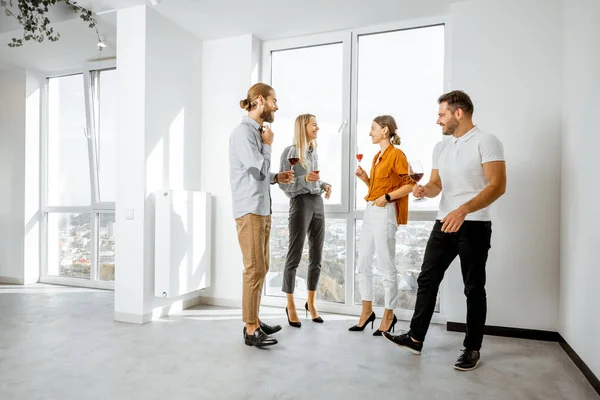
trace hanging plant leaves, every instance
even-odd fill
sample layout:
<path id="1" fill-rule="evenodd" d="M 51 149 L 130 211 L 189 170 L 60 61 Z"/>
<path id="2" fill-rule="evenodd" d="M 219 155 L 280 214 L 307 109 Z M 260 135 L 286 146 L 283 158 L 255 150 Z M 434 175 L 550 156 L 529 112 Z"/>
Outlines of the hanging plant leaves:
<path id="1" fill-rule="evenodd" d="M 8 47 L 21 47 L 27 41 L 35 41 L 40 43 L 47 39 L 52 42 L 59 40 L 60 34 L 55 32 L 47 15 L 51 6 L 61 3 L 67 4 L 74 12 L 78 13 L 80 18 L 88 24 L 89 28 L 94 29 L 98 37 L 97 23 L 91 11 L 77 4 L 77 2 L 72 0 L 0 0 L 0 7 L 4 8 L 4 11 L 7 16 L 12 17 L 23 27 L 23 34 L 21 38 L 12 38 L 12 41 L 8 43 Z"/>

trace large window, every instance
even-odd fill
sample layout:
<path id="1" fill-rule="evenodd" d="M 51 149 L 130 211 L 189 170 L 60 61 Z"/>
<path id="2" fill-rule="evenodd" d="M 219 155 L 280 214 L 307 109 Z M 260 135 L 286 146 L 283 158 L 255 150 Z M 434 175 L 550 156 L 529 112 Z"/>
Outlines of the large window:
<path id="1" fill-rule="evenodd" d="M 91 200 L 90 177 L 90 172 L 88 160 L 88 146 L 86 136 L 86 125 L 84 84 L 82 74 L 48 79 L 48 163 L 47 167 L 48 191 L 48 206 L 84 206 L 89 205 Z"/>
<path id="2" fill-rule="evenodd" d="M 318 300 L 322 300 L 339 303 L 345 303 L 345 290 L 346 232 L 346 219 L 327 218 L 326 222 L 322 264 L 317 295 Z M 272 218 L 271 243 L 271 263 L 266 282 L 266 295 L 284 296 L 282 290 L 283 275 L 289 240 L 288 220 L 287 216 L 279 215 Z M 306 240 L 303 251 L 301 263 L 297 271 L 296 280 L 295 294 L 301 298 L 307 298 L 306 284 L 308 269 L 308 240 Z"/>
<path id="3" fill-rule="evenodd" d="M 48 275 L 66 277 L 85 279 L 90 279 L 91 269 L 91 215 L 87 213 L 50 213 L 47 218 L 48 240 Z"/>
<path id="4" fill-rule="evenodd" d="M 400 149 L 404 151 L 409 161 L 420 160 L 426 172 L 423 180 L 427 182 L 431 169 L 432 149 L 441 138 L 441 130 L 435 123 L 437 116 L 437 99 L 443 92 L 444 52 L 444 26 L 432 27 L 358 36 L 358 70 L 357 74 L 358 90 L 357 102 L 356 153 L 365 154 L 361 166 L 368 172 L 371 167 L 373 158 L 379 150 L 379 145 L 373 145 L 369 135 L 372 119 L 379 115 L 388 114 L 394 117 L 398 126 L 398 133 L 401 139 Z M 356 201 L 357 208 L 364 209 L 367 186 L 357 180 Z M 434 198 L 423 202 L 411 203 L 411 209 L 436 210 L 440 198 Z"/>
<path id="5" fill-rule="evenodd" d="M 306 113 L 315 115 L 320 129 L 318 133 L 318 147 L 320 174 L 323 180 L 331 184 L 334 189 L 331 197 L 327 202 L 327 210 L 341 210 L 347 209 L 347 197 L 343 196 L 346 182 L 344 178 L 346 170 L 340 167 L 343 163 L 341 148 L 345 147 L 347 135 L 343 135 L 343 127 L 348 115 L 347 96 L 344 92 L 344 65 L 346 61 L 344 51 L 344 40 L 349 38 L 342 36 L 333 36 L 330 43 L 272 51 L 270 59 L 271 83 L 276 89 L 279 109 L 272 127 L 276 135 L 273 148 L 273 163 L 272 170 L 278 171 L 283 150 L 294 142 L 294 123 L 297 116 Z M 288 199 L 282 191 L 275 190 L 272 195 L 275 210 L 284 211 L 288 210 Z"/>
<path id="6" fill-rule="evenodd" d="M 98 69 L 89 69 L 80 74 L 48 78 L 46 102 L 46 126 L 44 138 L 45 160 L 43 167 L 45 172 L 43 209 L 45 217 L 44 238 L 44 260 L 41 280 L 45 282 L 74 284 L 84 286 L 111 288 L 114 280 L 114 254 L 115 244 L 114 235 L 116 146 L 115 71 L 98 65 Z"/>
<path id="7" fill-rule="evenodd" d="M 116 70 L 92 71 L 92 81 L 94 97 L 94 114 L 96 138 L 96 147 L 98 156 L 97 167 L 99 186 L 99 202 L 115 202 L 116 194 L 115 195 L 116 157 L 116 142 L 117 92 Z"/>
<path id="8" fill-rule="evenodd" d="M 320 300 L 352 306 L 360 304 L 355 269 L 367 187 L 354 176 L 357 163 L 355 156 L 358 152 L 364 155 L 361 165 L 369 174 L 372 160 L 379 147 L 372 144 L 369 134 L 371 122 L 377 115 L 390 114 L 397 120 L 401 146 L 409 161 L 420 160 L 426 170 L 425 182 L 429 177 L 433 147 L 443 137 L 437 124 L 437 99 L 444 91 L 445 47 L 444 24 L 436 24 L 408 29 L 336 33 L 264 43 L 263 58 L 264 81 L 272 84 L 277 93 L 279 109 L 273 128 L 276 135 L 272 171 L 278 170 L 281 151 L 292 142 L 295 116 L 302 113 L 314 113 L 321 127 L 317 141 L 321 176 L 333 184 L 334 195 L 330 201 L 325 201 L 327 222 L 321 279 L 317 295 Z M 416 280 L 420 270 L 424 252 L 438 206 L 438 199 L 429 199 L 425 202 L 416 203 L 410 198 L 409 224 L 398 228 L 396 252 L 401 309 L 413 309 L 416 296 Z M 288 200 L 279 189 L 273 188 L 274 215 L 271 239 L 271 266 L 265 289 L 267 296 L 283 296 L 281 286 L 288 243 Z M 295 294 L 300 298 L 306 297 L 307 244 L 297 275 Z M 375 260 L 375 306 L 383 306 L 383 286 L 377 273 Z"/>

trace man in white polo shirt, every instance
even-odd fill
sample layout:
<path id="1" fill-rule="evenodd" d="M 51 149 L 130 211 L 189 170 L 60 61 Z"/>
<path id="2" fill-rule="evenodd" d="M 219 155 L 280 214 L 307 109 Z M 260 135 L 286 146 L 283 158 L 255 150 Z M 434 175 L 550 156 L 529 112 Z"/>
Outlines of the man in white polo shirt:
<path id="1" fill-rule="evenodd" d="M 425 186 L 415 186 L 412 193 L 417 197 L 435 197 L 442 193 L 438 216 L 427 244 L 421 272 L 418 279 L 418 289 L 414 315 L 408 332 L 398 335 L 382 334 L 390 341 L 416 354 L 420 354 L 434 310 L 439 287 L 445 272 L 456 256 L 460 257 L 465 293 L 467 300 L 467 326 L 463 352 L 455 364 L 456 369 L 464 371 L 475 369 L 479 362 L 487 309 L 485 285 L 486 279 L 485 269 L 491 238 L 491 219 L 489 206 L 504 194 L 506 186 L 506 171 L 502 143 L 493 135 L 484 132 L 473 124 L 472 119 L 474 108 L 470 97 L 462 91 L 453 91 L 438 98 L 439 110 L 437 123 L 442 127 L 444 139 L 436 145 L 433 154 L 433 165 L 430 180 Z"/>

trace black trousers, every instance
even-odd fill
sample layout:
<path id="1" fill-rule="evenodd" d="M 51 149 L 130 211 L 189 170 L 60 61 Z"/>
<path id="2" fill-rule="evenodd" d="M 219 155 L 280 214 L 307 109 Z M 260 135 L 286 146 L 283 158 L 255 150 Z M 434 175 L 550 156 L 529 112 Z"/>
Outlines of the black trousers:
<path id="1" fill-rule="evenodd" d="M 458 232 L 452 233 L 445 233 L 441 231 L 442 223 L 437 219 L 427 244 L 421 272 L 418 278 L 418 289 L 414 315 L 411 322 L 410 331 L 411 337 L 419 341 L 424 341 L 434 310 L 439 287 L 446 271 L 458 254 L 460 258 L 467 306 L 467 324 L 466 336 L 463 344 L 466 349 L 479 351 L 482 344 L 487 311 L 487 301 L 485 288 L 486 278 L 485 268 L 491 241 L 492 225 L 490 221 L 464 221 Z"/>
<path id="2" fill-rule="evenodd" d="M 303 194 L 294 197 L 290 199 L 290 208 L 288 224 L 289 228 L 289 246 L 284 267 L 284 274 L 282 286 L 282 291 L 289 294 L 294 294 L 296 273 L 301 259 L 306 236 L 308 235 L 309 247 L 309 260 L 307 282 L 307 290 L 312 291 L 317 290 L 320 275 L 325 232 L 325 219 L 323 198 L 319 195 Z"/>

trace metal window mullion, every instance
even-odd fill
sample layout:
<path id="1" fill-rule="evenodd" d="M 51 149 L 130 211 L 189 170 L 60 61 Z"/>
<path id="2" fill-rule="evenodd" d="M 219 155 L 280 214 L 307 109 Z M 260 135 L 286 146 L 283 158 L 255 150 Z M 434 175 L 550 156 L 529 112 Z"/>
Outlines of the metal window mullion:
<path id="1" fill-rule="evenodd" d="M 351 118 L 352 111 L 351 107 L 352 101 L 352 60 L 353 56 L 352 35 L 351 31 L 344 34 L 343 47 L 343 66 L 342 77 L 343 81 L 342 88 L 342 151 L 342 174 L 341 189 L 343 194 L 351 194 L 350 190 L 352 178 L 350 158 L 350 144 L 352 140 L 351 136 L 354 131 L 351 128 L 349 123 Z M 341 207 L 347 214 L 351 208 L 351 197 L 342 195 Z"/>
<path id="2" fill-rule="evenodd" d="M 116 202 L 100 202 L 92 204 L 92 208 L 95 212 L 102 213 L 114 213 L 116 208 L 115 203 Z"/>
<path id="3" fill-rule="evenodd" d="M 41 131 L 41 145 L 40 152 L 41 156 L 40 169 L 40 208 L 42 212 L 40 235 L 39 234 L 40 246 L 40 277 L 47 275 L 48 267 L 48 231 L 47 214 L 46 210 L 48 203 L 48 146 L 49 124 L 49 80 L 47 78 L 42 92 Z"/>
<path id="4" fill-rule="evenodd" d="M 354 159 L 353 155 L 356 151 L 357 141 L 358 103 L 358 35 L 352 31 L 351 38 L 350 79 L 349 83 L 350 97 L 350 114 L 348 127 L 350 135 L 350 140 L 346 162 L 349 164 L 350 171 L 353 170 L 355 157 Z M 347 273 L 347 293 L 350 293 L 348 298 L 346 304 L 353 307 L 355 303 L 354 294 L 354 290 L 356 263 L 356 225 L 357 221 L 356 212 L 356 179 L 353 179 L 349 185 L 349 205 L 348 230 L 348 249 L 351 254 L 347 254 L 348 263 L 350 264 Z"/>
<path id="5" fill-rule="evenodd" d="M 355 223 L 354 218 L 348 214 L 346 216 L 346 253 L 345 276 L 345 283 L 344 287 L 345 291 L 345 304 L 348 306 L 352 306 L 354 302 L 354 289 L 355 243 L 355 228 L 354 230 Z"/>
<path id="6" fill-rule="evenodd" d="M 346 133 L 343 137 L 343 167 L 344 171 L 342 185 L 345 199 L 346 239 L 345 287 L 345 306 L 352 306 L 354 302 L 354 282 L 355 260 L 355 222 L 351 211 L 354 206 L 354 181 L 352 178 L 352 159 L 351 157 L 356 130 L 352 123 L 353 117 L 353 92 L 354 72 L 353 68 L 354 60 L 354 42 L 352 32 L 348 32 L 344 41 L 343 88 L 344 132 Z"/>
<path id="7" fill-rule="evenodd" d="M 90 236 L 91 244 L 90 255 L 91 253 L 90 276 L 90 281 L 98 281 L 98 260 L 99 238 L 99 214 L 94 212 L 90 215 L 91 229 L 91 234 Z"/>
<path id="8" fill-rule="evenodd" d="M 89 70 L 85 70 L 83 74 L 84 78 L 85 107 L 86 113 L 86 122 L 88 149 L 88 155 L 90 176 L 91 196 L 91 205 L 95 205 L 99 202 L 100 198 L 98 174 L 97 131 L 96 130 L 98 116 L 96 111 L 97 101 L 95 80 L 97 72 L 93 72 Z M 97 282 L 99 237 L 98 230 L 99 215 L 93 210 L 93 206 L 91 206 L 90 223 L 90 234 L 91 244 L 90 255 L 90 282 Z"/>
<path id="9" fill-rule="evenodd" d="M 88 70 L 83 72 L 84 82 L 85 103 L 86 121 L 86 127 L 88 147 L 88 154 L 91 190 L 91 204 L 99 202 L 99 197 L 97 153 L 96 138 L 97 137 L 94 110 L 94 104 L 95 104 L 93 87 L 92 82 L 92 72 Z"/>

